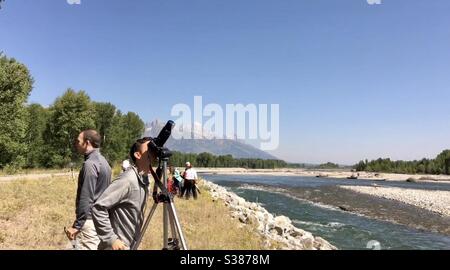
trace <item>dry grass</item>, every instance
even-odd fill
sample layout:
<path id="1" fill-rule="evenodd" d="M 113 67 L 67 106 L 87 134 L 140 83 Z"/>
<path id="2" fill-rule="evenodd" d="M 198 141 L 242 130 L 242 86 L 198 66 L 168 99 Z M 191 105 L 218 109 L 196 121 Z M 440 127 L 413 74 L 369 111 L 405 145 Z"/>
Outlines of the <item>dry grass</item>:
<path id="1" fill-rule="evenodd" d="M 0 176 L 20 175 L 26 175 L 35 174 L 48 173 L 46 174 L 55 173 L 66 173 L 71 172 L 71 170 L 67 168 L 65 169 L 21 169 L 16 171 L 12 173 L 6 170 L 0 170 Z M 76 173 L 78 169 L 75 169 Z"/>
<path id="2" fill-rule="evenodd" d="M 67 177 L 61 177 L 41 180 L 14 181 L 0 184 L 0 249 L 64 249 L 68 242 L 63 232 L 63 227 L 71 225 L 73 221 L 76 187 L 76 182 Z M 176 198 L 175 203 L 178 214 L 189 249 L 263 249 L 263 239 L 246 226 L 242 228 L 238 221 L 230 217 L 229 212 L 222 202 L 213 202 L 207 191 L 203 190 L 198 200 L 187 200 Z M 162 205 L 159 205 L 141 245 L 141 249 L 162 249 Z M 147 208 L 150 209 L 153 204 L 150 200 Z"/>
<path id="3" fill-rule="evenodd" d="M 63 226 L 69 226 L 73 222 L 76 185 L 76 181 L 68 180 L 71 178 L 52 178 L 47 180 L 37 180 L 17 181 L 0 184 L 0 226 L 2 229 L 0 232 L 0 249 L 61 249 L 68 243 L 63 232 Z"/>

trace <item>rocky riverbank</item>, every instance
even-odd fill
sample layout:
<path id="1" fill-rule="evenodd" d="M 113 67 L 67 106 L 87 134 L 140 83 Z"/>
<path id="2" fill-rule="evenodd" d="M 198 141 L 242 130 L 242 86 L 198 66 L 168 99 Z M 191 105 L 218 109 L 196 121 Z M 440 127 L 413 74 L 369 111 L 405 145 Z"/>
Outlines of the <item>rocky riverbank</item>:
<path id="1" fill-rule="evenodd" d="M 280 243 L 284 249 L 297 250 L 335 250 L 336 248 L 325 240 L 319 237 L 315 237 L 309 232 L 296 228 L 288 217 L 282 216 L 274 216 L 258 204 L 249 202 L 233 193 L 220 186 L 206 180 L 202 180 L 203 184 L 210 193 L 214 201 L 222 200 L 230 209 L 232 217 L 237 219 L 244 225 L 252 225 L 256 227 L 258 233 L 268 240 Z"/>
<path id="2" fill-rule="evenodd" d="M 342 188 L 364 194 L 380 197 L 387 199 L 398 201 L 408 204 L 440 214 L 442 216 L 450 217 L 450 191 L 437 191 L 423 190 L 388 187 L 376 187 L 354 186 L 339 186 Z"/>

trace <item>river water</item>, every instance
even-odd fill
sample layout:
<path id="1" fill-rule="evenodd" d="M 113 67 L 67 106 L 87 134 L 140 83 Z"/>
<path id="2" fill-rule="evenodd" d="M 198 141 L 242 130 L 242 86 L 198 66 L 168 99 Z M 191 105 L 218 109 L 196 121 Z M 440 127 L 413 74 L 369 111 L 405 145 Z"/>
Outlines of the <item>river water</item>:
<path id="1" fill-rule="evenodd" d="M 203 178 L 220 185 L 235 193 L 249 201 L 261 203 L 268 211 L 275 215 L 284 215 L 289 217 L 297 228 L 301 228 L 325 239 L 340 249 L 404 249 L 408 250 L 437 249 L 450 249 L 450 219 L 416 207 L 393 201 L 353 192 L 337 187 L 341 185 L 371 185 L 375 183 L 380 186 L 385 186 L 431 190 L 450 190 L 450 183 L 411 183 L 403 182 L 355 180 L 291 176 L 234 175 L 202 174 Z"/>

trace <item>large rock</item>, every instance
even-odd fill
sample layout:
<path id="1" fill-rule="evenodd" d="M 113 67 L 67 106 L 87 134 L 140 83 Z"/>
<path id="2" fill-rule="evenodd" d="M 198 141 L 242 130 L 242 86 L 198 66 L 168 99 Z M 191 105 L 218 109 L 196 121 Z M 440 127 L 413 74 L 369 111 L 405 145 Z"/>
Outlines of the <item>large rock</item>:
<path id="1" fill-rule="evenodd" d="M 293 238 L 300 237 L 301 237 L 307 233 L 305 231 L 294 227 L 294 229 L 290 232 L 290 236 L 295 237 Z"/>
<path id="2" fill-rule="evenodd" d="M 305 249 L 310 250 L 312 250 L 314 247 L 314 239 L 313 237 L 309 235 L 304 235 L 306 236 L 303 236 L 300 240 Z"/>
<path id="3" fill-rule="evenodd" d="M 288 217 L 284 216 L 277 216 L 274 220 L 274 229 L 278 231 L 279 235 L 284 235 L 290 228 L 292 226 L 291 221 Z"/>
<path id="4" fill-rule="evenodd" d="M 246 215 L 242 213 L 238 215 L 238 218 L 241 223 L 247 223 L 247 219 L 248 219 Z"/>
<path id="5" fill-rule="evenodd" d="M 250 208 L 251 210 L 255 210 L 253 211 L 259 210 L 259 206 L 255 203 L 250 203 L 249 209 Z"/>
<path id="6" fill-rule="evenodd" d="M 336 248 L 327 242 L 327 241 L 320 237 L 315 237 L 314 242 L 314 247 L 319 250 L 335 250 Z"/>

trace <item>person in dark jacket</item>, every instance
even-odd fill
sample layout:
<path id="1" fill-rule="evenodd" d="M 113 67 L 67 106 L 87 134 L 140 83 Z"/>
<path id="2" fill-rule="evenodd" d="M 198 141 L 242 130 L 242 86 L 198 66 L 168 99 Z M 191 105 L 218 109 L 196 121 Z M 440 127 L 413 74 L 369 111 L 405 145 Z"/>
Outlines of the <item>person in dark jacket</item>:
<path id="1" fill-rule="evenodd" d="M 101 154 L 99 149 L 101 141 L 100 135 L 94 130 L 85 130 L 80 133 L 74 141 L 74 146 L 79 153 L 84 155 L 84 161 L 78 179 L 78 185 L 76 199 L 76 218 L 72 226 L 66 230 L 67 237 L 71 240 L 77 243 L 74 249 L 89 250 L 96 250 L 100 241 L 95 228 L 92 218 L 92 207 L 96 201 L 111 183 L 111 168 L 106 160 Z"/>
<path id="2" fill-rule="evenodd" d="M 116 180 L 110 185 L 96 202 L 93 207 L 93 218 L 96 229 L 101 241 L 98 249 L 126 250 L 131 248 L 141 234 L 141 229 L 143 224 L 145 208 L 149 190 L 149 182 L 148 175 L 150 172 L 151 161 L 156 159 L 153 154 L 149 155 L 148 150 L 149 138 L 144 138 L 136 141 L 130 149 L 130 156 L 134 164 L 131 168 L 120 174 Z"/>

